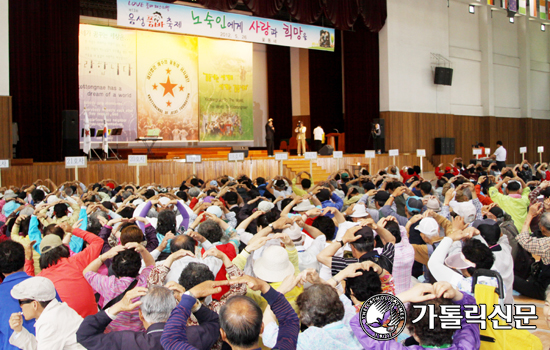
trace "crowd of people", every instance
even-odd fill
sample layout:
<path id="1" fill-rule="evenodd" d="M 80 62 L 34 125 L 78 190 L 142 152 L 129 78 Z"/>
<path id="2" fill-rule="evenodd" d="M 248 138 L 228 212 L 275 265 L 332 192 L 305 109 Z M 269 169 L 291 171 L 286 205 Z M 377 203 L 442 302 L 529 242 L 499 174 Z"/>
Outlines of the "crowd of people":
<path id="1" fill-rule="evenodd" d="M 237 133 L 242 134 L 241 116 L 237 113 L 226 112 L 219 114 L 210 114 L 202 116 L 203 126 L 202 132 L 206 135 L 219 136 L 217 135 L 226 136 L 232 136 Z"/>
<path id="2" fill-rule="evenodd" d="M 193 174 L 177 187 L 149 184 L 118 183 L 112 178 L 88 185 L 70 181 L 56 186 L 51 180 L 37 180 L 34 184 L 0 189 L 0 277 L 0 348 L 5 349 L 286 349 L 377 349 L 426 348 L 479 349 L 482 341 L 503 341 L 483 335 L 479 325 L 467 322 L 466 306 L 481 304 L 475 286 L 486 286 L 502 305 L 514 305 L 514 293 L 545 301 L 550 280 L 550 172 L 545 172 L 546 165 L 523 163 L 500 170 L 455 161 L 447 167 L 439 166 L 433 179 L 424 179 L 418 166 L 391 167 L 370 173 L 364 168 L 357 175 L 344 168 L 315 183 L 308 172 L 300 172 L 292 179 L 282 176 L 252 179 L 244 175 L 202 180 Z M 392 294 L 406 304 L 406 330 L 393 340 L 381 340 L 366 331 L 361 309 L 371 296 Z M 527 332 L 514 336 L 527 348 L 539 348 L 540 340 Z M 445 327 L 443 313 L 454 306 L 459 319 L 456 329 Z M 511 342 L 517 329 L 507 330 Z M 502 322 L 517 324 L 501 314 Z M 430 312 L 419 312 L 424 305 Z"/>

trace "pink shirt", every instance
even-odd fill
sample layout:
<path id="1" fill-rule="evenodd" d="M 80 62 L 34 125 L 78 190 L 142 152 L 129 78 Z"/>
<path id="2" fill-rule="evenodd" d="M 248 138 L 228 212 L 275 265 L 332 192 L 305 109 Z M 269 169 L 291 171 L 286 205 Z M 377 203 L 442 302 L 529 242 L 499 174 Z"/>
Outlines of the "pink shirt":
<path id="1" fill-rule="evenodd" d="M 106 304 L 126 290 L 135 278 L 127 277 L 118 278 L 115 276 L 106 276 L 92 271 L 85 273 L 85 277 L 94 290 L 102 296 L 104 304 Z M 120 331 L 127 330 L 139 332 L 144 331 L 143 325 L 139 318 L 139 309 L 137 308 L 129 312 L 121 312 L 117 315 L 116 319 L 112 321 L 106 329 L 106 333 L 113 331 Z M 147 266 L 137 277 L 138 282 L 136 287 L 147 287 L 147 280 L 154 266 Z"/>
<path id="2" fill-rule="evenodd" d="M 406 230 L 403 226 L 399 226 L 401 233 L 401 242 L 395 245 L 395 251 L 392 274 L 395 287 L 395 296 L 410 289 L 412 286 L 411 278 L 412 266 L 414 264 L 415 252 L 413 247 L 410 243 Z M 381 249 L 376 249 L 381 253 Z"/>

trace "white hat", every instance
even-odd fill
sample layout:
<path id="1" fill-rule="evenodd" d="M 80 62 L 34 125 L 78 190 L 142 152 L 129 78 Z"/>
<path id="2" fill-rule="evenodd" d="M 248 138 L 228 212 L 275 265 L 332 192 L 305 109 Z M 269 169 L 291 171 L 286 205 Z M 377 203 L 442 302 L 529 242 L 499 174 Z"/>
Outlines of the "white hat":
<path id="1" fill-rule="evenodd" d="M 349 216 L 355 218 L 365 217 L 369 215 L 370 214 L 366 212 L 366 209 L 364 205 L 358 204 L 356 205 L 355 205 L 353 209 L 353 213 Z"/>
<path id="2" fill-rule="evenodd" d="M 426 209 L 433 210 L 434 212 L 438 212 L 441 210 L 440 201 L 434 198 L 430 198 L 427 202 L 426 207 L 428 208 Z"/>
<path id="3" fill-rule="evenodd" d="M 4 192 L 4 199 L 9 199 L 16 198 L 17 196 L 13 190 L 9 189 Z"/>
<path id="4" fill-rule="evenodd" d="M 294 274 L 294 267 L 289 258 L 285 249 L 280 246 L 273 245 L 264 249 L 262 256 L 255 261 L 253 267 L 254 274 L 259 278 L 267 282 L 281 282 L 289 275 Z"/>
<path id="5" fill-rule="evenodd" d="M 33 214 L 34 212 L 34 210 L 32 206 L 28 206 L 21 210 L 19 215 L 25 216 L 29 216 Z"/>
<path id="6" fill-rule="evenodd" d="M 463 217 L 465 223 L 468 224 L 472 223 L 475 220 L 476 216 L 476 209 L 473 203 L 469 201 L 465 202 L 455 203 L 453 207 L 452 208 L 455 213 L 460 216 Z"/>
<path id="7" fill-rule="evenodd" d="M 294 241 L 295 241 L 299 240 L 302 236 L 302 228 L 295 223 L 290 227 L 282 230 L 282 233 L 286 234 Z"/>
<path id="8" fill-rule="evenodd" d="M 267 201 L 261 201 L 258 206 L 258 210 L 262 211 L 266 213 L 270 211 L 274 208 L 275 205 L 271 202 Z"/>
<path id="9" fill-rule="evenodd" d="M 207 212 L 216 215 L 219 219 L 223 214 L 222 210 L 219 206 L 213 205 L 209 207 L 208 207 L 206 211 Z"/>
<path id="10" fill-rule="evenodd" d="M 47 187 L 43 185 L 40 185 L 36 188 L 39 189 L 46 193 L 50 193 L 50 191 Z"/>
<path id="11" fill-rule="evenodd" d="M 51 196 L 49 196 L 47 200 L 47 204 L 54 204 L 60 201 L 60 200 L 57 196 L 53 195 Z"/>
<path id="12" fill-rule="evenodd" d="M 56 295 L 56 291 L 54 285 L 52 281 L 44 277 L 31 277 L 20 283 L 14 286 L 11 291 L 11 295 L 14 299 L 21 300 L 27 299 L 34 300 L 42 302 L 49 301 L 55 299 Z"/>
<path id="13" fill-rule="evenodd" d="M 293 206 L 293 211 L 301 212 L 302 211 L 306 211 L 317 208 L 313 205 L 311 203 L 309 200 L 305 200 L 303 201 L 294 207 Z"/>
<path id="14" fill-rule="evenodd" d="M 450 267 L 456 269 L 466 269 L 470 267 L 476 268 L 476 264 L 472 262 L 467 259 L 466 258 L 462 252 L 448 256 L 445 260 L 445 264 Z"/>
<path id="15" fill-rule="evenodd" d="M 433 237 L 438 235 L 439 231 L 439 225 L 435 219 L 430 217 L 427 217 L 422 219 L 417 227 L 417 230 L 429 237 Z"/>

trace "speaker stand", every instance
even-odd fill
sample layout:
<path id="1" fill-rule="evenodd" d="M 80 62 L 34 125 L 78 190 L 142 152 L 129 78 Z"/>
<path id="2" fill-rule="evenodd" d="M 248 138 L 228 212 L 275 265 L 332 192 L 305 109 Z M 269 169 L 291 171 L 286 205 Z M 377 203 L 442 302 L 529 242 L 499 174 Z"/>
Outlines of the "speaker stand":
<path id="1" fill-rule="evenodd" d="M 105 159 L 104 159 L 105 161 L 109 159 L 115 159 L 120 160 L 116 153 L 112 150 L 112 148 L 108 146 L 108 151 L 105 155 Z M 110 157 L 109 154 L 109 150 L 114 156 L 115 157 Z"/>

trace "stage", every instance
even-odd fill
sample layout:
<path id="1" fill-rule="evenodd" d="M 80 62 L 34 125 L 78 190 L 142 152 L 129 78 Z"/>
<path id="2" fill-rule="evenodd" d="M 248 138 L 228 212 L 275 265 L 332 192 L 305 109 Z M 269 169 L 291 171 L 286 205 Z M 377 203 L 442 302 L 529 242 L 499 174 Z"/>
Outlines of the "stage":
<path id="1" fill-rule="evenodd" d="M 195 164 L 195 175 L 205 180 L 212 179 L 225 174 L 232 176 L 244 174 L 253 178 L 260 176 L 270 178 L 280 173 L 280 162 L 271 157 L 263 156 L 252 156 L 241 162 L 228 162 L 227 157 L 213 156 L 203 156 L 203 162 Z M 13 160 L 10 168 L 1 170 L 2 186 L 15 186 L 30 185 L 36 180 L 50 178 L 55 184 L 60 184 L 66 181 L 75 180 L 75 169 L 65 169 L 65 162 L 34 163 L 30 160 Z M 179 186 L 183 180 L 193 174 L 193 164 L 187 162 L 183 159 L 167 159 L 163 160 L 149 159 L 147 165 L 139 168 L 140 184 L 155 183 L 167 186 Z M 106 179 L 111 178 L 119 182 L 136 182 L 136 166 L 128 166 L 127 160 L 109 160 L 107 161 L 89 161 L 86 168 L 78 170 L 78 180 L 87 185 Z M 312 162 L 314 181 L 325 180 L 332 172 L 346 168 L 355 173 L 359 170 L 358 164 L 369 167 L 369 159 L 364 158 L 364 154 L 344 154 L 343 159 L 336 159 L 331 156 L 320 156 Z M 304 170 L 309 172 L 310 162 L 301 157 L 290 156 L 288 160 L 283 161 L 283 175 L 292 179 L 297 172 Z M 373 169 L 378 170 L 394 164 L 394 157 L 390 157 L 386 154 L 381 154 L 370 160 Z M 419 164 L 419 158 L 414 154 L 405 153 L 395 157 L 395 164 L 399 167 Z M 424 172 L 433 171 L 434 167 L 425 157 L 423 161 Z"/>

